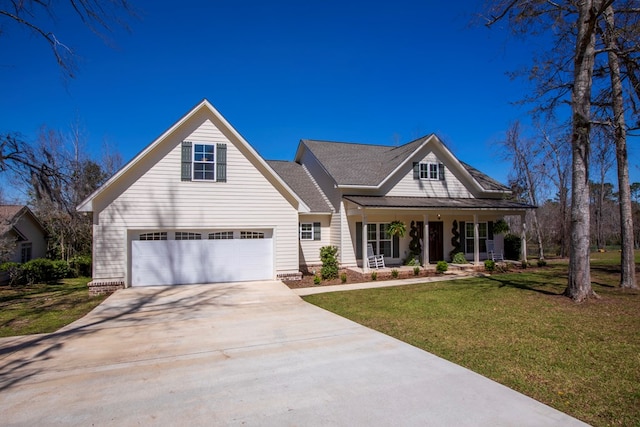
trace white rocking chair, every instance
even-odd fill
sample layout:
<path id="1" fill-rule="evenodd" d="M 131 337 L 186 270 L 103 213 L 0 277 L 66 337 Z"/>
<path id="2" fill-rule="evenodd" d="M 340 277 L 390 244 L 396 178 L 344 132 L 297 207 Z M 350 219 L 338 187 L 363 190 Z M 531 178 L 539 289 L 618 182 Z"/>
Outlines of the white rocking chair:
<path id="1" fill-rule="evenodd" d="M 372 244 L 367 244 L 367 256 L 369 268 L 374 268 L 376 269 L 381 268 L 385 268 L 384 257 L 384 255 L 375 255 L 374 253 Z"/>
<path id="2" fill-rule="evenodd" d="M 495 245 L 493 240 L 487 240 L 486 242 L 487 252 L 488 258 L 489 258 L 495 262 L 496 261 L 504 261 L 504 256 L 502 250 L 498 252 L 495 249 Z"/>

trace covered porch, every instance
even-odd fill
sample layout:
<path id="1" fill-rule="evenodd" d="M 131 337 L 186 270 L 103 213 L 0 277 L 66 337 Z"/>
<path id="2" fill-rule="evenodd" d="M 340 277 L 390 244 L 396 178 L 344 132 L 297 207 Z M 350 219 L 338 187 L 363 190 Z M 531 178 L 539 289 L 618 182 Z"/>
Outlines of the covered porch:
<path id="1" fill-rule="evenodd" d="M 523 231 L 520 236 L 521 243 L 520 260 L 526 260 L 526 211 L 534 207 L 518 202 L 500 199 L 459 199 L 379 196 L 345 196 L 344 199 L 355 264 L 365 273 L 369 271 L 367 247 L 371 247 L 375 255 L 382 255 L 385 260 L 385 265 L 398 268 L 414 259 L 413 263 L 428 268 L 442 260 L 450 262 L 455 253 L 461 252 L 466 260 L 476 267 L 491 256 L 487 248 L 493 247 L 495 252 L 504 253 L 503 234 L 493 233 L 494 223 L 508 215 L 520 216 L 523 226 Z M 389 230 L 391 222 L 401 222 L 407 227 L 404 237 L 390 235 Z"/>

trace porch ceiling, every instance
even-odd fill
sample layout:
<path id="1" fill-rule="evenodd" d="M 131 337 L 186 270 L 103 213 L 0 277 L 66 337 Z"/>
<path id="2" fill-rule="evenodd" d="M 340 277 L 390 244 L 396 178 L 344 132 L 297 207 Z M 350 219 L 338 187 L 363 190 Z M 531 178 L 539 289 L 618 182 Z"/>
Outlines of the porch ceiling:
<path id="1" fill-rule="evenodd" d="M 344 196 L 344 199 L 349 201 L 359 206 L 367 208 L 392 208 L 415 209 L 442 209 L 485 210 L 489 209 L 514 211 L 515 210 L 524 210 L 537 208 L 535 206 L 515 201 L 502 199 L 449 198 L 417 197 L 381 196 Z"/>

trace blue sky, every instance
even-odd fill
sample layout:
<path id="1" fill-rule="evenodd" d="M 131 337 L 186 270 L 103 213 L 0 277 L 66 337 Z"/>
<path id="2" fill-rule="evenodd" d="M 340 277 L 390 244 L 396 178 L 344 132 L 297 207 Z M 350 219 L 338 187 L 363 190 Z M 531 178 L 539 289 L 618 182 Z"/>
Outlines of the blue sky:
<path id="1" fill-rule="evenodd" d="M 304 138 L 395 145 L 436 132 L 459 158 L 505 183 L 511 164 L 501 159 L 495 144 L 513 120 L 527 120 L 527 107 L 513 106 L 530 89 L 524 80 L 511 80 L 506 73 L 528 65 L 533 50 L 541 48 L 535 40 L 510 40 L 503 28 L 488 29 L 481 25 L 469 26 L 474 15 L 481 10 L 482 1 L 455 1 L 449 2 L 403 1 L 388 2 L 368 1 L 208 1 L 184 0 L 180 2 L 132 1 L 141 18 L 130 20 L 130 33 L 116 28 L 108 45 L 85 28 L 69 10 L 60 9 L 56 15 L 56 36 L 74 49 L 79 57 L 77 78 L 64 82 L 47 45 L 23 29 L 6 26 L 0 40 L 0 78 L 4 85 L 0 99 L 0 131 L 18 131 L 32 140 L 43 125 L 64 131 L 79 122 L 89 150 L 98 156 L 105 141 L 116 148 L 127 162 L 203 98 L 207 98 L 266 159 L 292 160 L 299 140 Z M 632 181 L 639 181 L 639 153 L 632 148 L 630 155 Z"/>

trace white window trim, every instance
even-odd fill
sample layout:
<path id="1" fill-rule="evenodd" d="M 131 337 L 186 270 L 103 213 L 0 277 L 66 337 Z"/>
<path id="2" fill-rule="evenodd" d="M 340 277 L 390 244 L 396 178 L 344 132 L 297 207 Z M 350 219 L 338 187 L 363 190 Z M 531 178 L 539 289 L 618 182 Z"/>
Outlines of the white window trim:
<path id="1" fill-rule="evenodd" d="M 381 225 L 388 225 L 391 223 L 382 222 L 384 223 L 367 223 L 367 243 L 372 244 L 374 251 L 375 255 L 380 255 L 379 251 L 380 247 L 380 242 L 389 242 L 390 254 L 389 256 L 385 255 L 389 258 L 392 258 L 394 251 L 393 240 L 393 236 L 389 235 L 389 239 L 382 239 L 380 235 L 381 233 Z M 375 240 L 369 240 L 369 233 L 371 225 L 375 225 L 376 229 L 375 236 Z"/>
<path id="2" fill-rule="evenodd" d="M 217 148 L 216 144 L 212 143 L 206 143 L 194 142 L 192 145 L 192 157 L 191 161 L 192 165 L 192 181 L 216 182 L 217 172 Z M 213 160 L 209 161 L 196 161 L 195 159 L 197 146 L 209 146 L 213 148 Z M 196 178 L 196 164 L 213 164 L 213 179 L 200 178 Z"/>
<path id="3" fill-rule="evenodd" d="M 479 233 L 478 240 L 479 247 L 480 249 L 482 239 L 485 241 L 485 251 L 480 250 L 479 253 L 486 253 L 486 241 L 489 240 L 488 223 L 487 221 L 478 221 L 478 235 Z M 467 246 L 466 242 L 469 240 L 473 241 L 475 236 L 469 236 L 466 229 L 469 225 L 465 225 L 465 254 L 473 254 L 474 250 L 467 252 Z M 480 236 L 480 224 L 485 224 L 485 237 Z M 468 222 L 465 224 L 475 224 L 472 222 Z M 473 228 L 475 235 L 475 225 Z"/>
<path id="4" fill-rule="evenodd" d="M 299 239 L 304 241 L 315 240 L 314 237 L 314 224 L 312 223 L 302 223 L 300 224 L 299 233 Z M 304 228 L 305 226 L 309 226 L 310 230 L 303 230 L 303 226 Z M 310 237 L 303 237 L 303 233 L 310 235 Z"/>
<path id="5" fill-rule="evenodd" d="M 420 162 L 418 172 L 419 170 L 419 176 L 420 180 L 436 181 L 440 180 L 440 162 Z M 431 178 L 431 167 L 435 167 L 436 176 Z M 426 176 L 423 176 L 423 172 L 424 174 Z"/>

